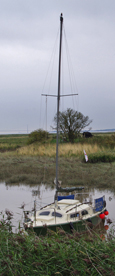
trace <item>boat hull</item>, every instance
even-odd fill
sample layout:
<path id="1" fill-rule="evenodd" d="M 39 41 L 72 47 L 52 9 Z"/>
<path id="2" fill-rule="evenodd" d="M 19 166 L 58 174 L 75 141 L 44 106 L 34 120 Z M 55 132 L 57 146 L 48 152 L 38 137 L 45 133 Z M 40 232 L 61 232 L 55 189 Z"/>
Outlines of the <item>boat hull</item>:
<path id="1" fill-rule="evenodd" d="M 59 231 L 59 229 L 64 230 L 66 232 L 72 234 L 74 230 L 75 231 L 79 233 L 84 233 L 90 229 L 94 229 L 95 228 L 101 223 L 102 219 L 100 219 L 99 215 L 96 215 L 90 218 L 90 219 L 75 221 L 68 222 L 66 223 L 50 225 L 39 226 L 35 226 L 30 228 L 26 228 L 26 230 L 31 230 L 33 229 L 35 233 L 39 236 L 40 235 L 46 235 L 48 231 L 48 229 L 55 232 Z"/>

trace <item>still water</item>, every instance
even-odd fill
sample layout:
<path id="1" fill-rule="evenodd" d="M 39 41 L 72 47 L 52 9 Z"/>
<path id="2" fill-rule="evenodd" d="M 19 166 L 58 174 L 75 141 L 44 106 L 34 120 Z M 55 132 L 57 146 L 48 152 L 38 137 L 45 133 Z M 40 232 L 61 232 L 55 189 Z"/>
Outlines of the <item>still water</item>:
<path id="1" fill-rule="evenodd" d="M 43 184 L 38 186 L 32 186 L 22 184 L 16 185 L 7 185 L 4 183 L 0 183 L 0 213 L 2 212 L 1 216 L 0 214 L 0 219 L 2 219 L 4 213 L 5 214 L 6 209 L 12 212 L 13 213 L 13 217 L 12 221 L 14 226 L 15 232 L 19 225 L 19 222 L 22 227 L 23 225 L 23 209 L 21 209 L 21 207 L 24 203 L 25 205 L 25 209 L 28 210 L 32 210 L 32 209 L 34 206 L 34 201 L 36 198 L 37 202 L 37 207 L 38 209 L 44 206 L 45 205 L 50 203 L 54 201 L 54 196 L 55 190 L 50 188 Z M 37 195 L 37 196 L 35 195 L 36 193 Z"/>
<path id="2" fill-rule="evenodd" d="M 54 199 L 55 189 L 47 186 L 47 185 L 42 184 L 38 186 L 32 186 L 21 184 L 17 185 L 13 185 L 11 186 L 4 183 L 0 183 L 0 212 L 2 212 L 0 219 L 3 215 L 4 214 L 6 209 L 7 209 L 12 212 L 13 212 L 13 220 L 12 220 L 14 227 L 14 231 L 17 231 L 17 229 L 19 225 L 23 226 L 23 209 L 21 209 L 21 205 L 25 204 L 25 210 L 31 210 L 34 206 L 34 201 L 36 198 L 37 202 L 37 209 L 39 209 L 45 205 L 46 205 L 54 201 Z M 109 212 L 109 216 L 108 216 L 112 221 L 113 222 L 110 226 L 109 228 L 113 227 L 113 225 L 115 221 L 115 193 L 112 192 L 108 190 L 104 190 L 92 189 L 88 192 L 92 194 L 92 198 L 94 199 L 102 196 L 105 195 L 105 199 L 107 204 L 107 209 Z"/>

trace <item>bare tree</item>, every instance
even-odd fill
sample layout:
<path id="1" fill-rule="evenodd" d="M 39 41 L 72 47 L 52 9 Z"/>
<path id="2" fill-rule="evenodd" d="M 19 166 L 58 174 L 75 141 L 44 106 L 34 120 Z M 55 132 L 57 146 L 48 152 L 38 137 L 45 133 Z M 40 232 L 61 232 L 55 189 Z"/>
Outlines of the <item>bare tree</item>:
<path id="1" fill-rule="evenodd" d="M 62 112 L 59 113 L 59 118 L 60 130 L 62 134 L 63 138 L 70 142 L 74 142 L 74 139 L 78 136 L 82 129 L 83 129 L 87 126 L 93 121 L 88 119 L 90 118 L 88 116 L 84 116 L 81 112 L 74 111 L 73 109 L 68 108 L 66 111 Z M 54 118 L 54 122 L 56 126 L 57 118 L 57 113 Z"/>

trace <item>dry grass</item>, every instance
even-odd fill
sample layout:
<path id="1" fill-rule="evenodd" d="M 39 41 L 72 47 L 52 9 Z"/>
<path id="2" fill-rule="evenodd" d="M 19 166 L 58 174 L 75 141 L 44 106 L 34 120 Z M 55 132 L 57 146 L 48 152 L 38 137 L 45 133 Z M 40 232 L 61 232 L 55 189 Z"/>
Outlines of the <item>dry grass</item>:
<path id="1" fill-rule="evenodd" d="M 56 149 L 56 145 L 47 145 L 47 146 L 39 144 L 31 144 L 31 145 L 23 147 L 17 150 L 17 154 L 20 155 L 37 156 L 46 156 L 50 157 L 55 156 Z"/>
<path id="2" fill-rule="evenodd" d="M 69 156 L 79 156 L 83 154 L 84 148 L 87 153 L 88 154 L 100 152 L 104 151 L 104 148 L 101 147 L 101 148 L 96 144 L 92 145 L 88 144 L 81 145 L 83 144 L 63 144 L 59 146 L 59 155 L 62 156 L 68 157 Z M 21 148 L 17 150 L 17 154 L 20 155 L 40 156 L 42 156 L 55 157 L 56 153 L 56 145 L 54 144 L 50 144 L 45 146 L 45 145 L 36 144 L 32 145 L 34 144 L 27 146 Z"/>

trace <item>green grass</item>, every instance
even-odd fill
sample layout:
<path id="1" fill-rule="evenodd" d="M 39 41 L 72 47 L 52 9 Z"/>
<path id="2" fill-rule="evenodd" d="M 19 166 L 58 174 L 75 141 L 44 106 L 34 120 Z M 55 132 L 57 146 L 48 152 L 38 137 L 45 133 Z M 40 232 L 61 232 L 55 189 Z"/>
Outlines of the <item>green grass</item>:
<path id="1" fill-rule="evenodd" d="M 28 235 L 21 231 L 17 234 L 12 233 L 11 228 L 8 227 L 9 221 L 4 219 L 0 224 L 0 275 L 5 276 L 11 276 L 26 275 L 30 276 L 39 275 L 43 276 L 50 275 L 55 276 L 53 275 L 72 276 L 77 275 L 81 276 L 90 275 L 94 276 L 101 275 L 115 275 L 115 238 L 113 234 L 109 234 L 108 240 L 103 240 L 104 236 L 101 229 L 99 231 L 97 235 L 96 233 L 82 237 L 77 236 L 79 235 L 75 231 L 72 235 L 68 234 L 61 230 L 56 233 L 49 231 L 46 237 L 37 237 L 33 232 Z"/>
<path id="2" fill-rule="evenodd" d="M 18 135 L 0 135 L 0 152 L 9 151 L 15 150 L 20 147 L 25 146 L 27 144 L 28 136 L 29 135 L 20 135 L 16 134 Z"/>
<path id="3" fill-rule="evenodd" d="M 101 163 L 99 162 L 108 163 L 115 162 L 115 152 L 108 151 L 104 151 L 104 152 L 89 154 L 88 157 L 88 162 L 91 163 Z M 84 163 L 85 161 L 83 157 Z"/>

